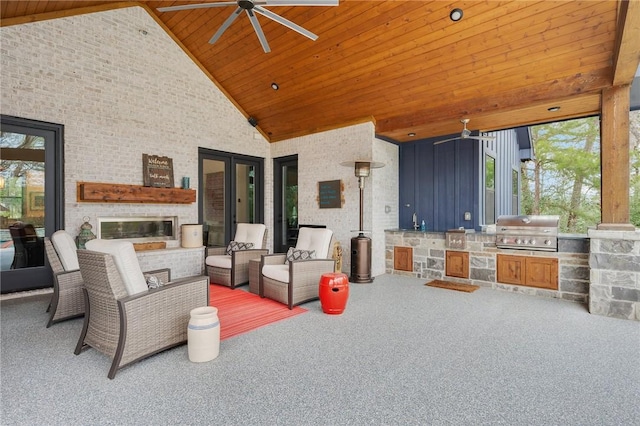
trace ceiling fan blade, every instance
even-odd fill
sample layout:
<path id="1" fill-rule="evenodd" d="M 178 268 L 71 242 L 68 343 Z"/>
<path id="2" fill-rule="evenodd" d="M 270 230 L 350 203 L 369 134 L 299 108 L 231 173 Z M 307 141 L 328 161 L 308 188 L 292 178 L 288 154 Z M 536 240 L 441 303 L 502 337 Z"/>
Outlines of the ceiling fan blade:
<path id="1" fill-rule="evenodd" d="M 209 44 L 214 44 L 237 18 L 240 14 L 243 9 L 241 7 L 237 7 L 232 13 L 225 21 L 212 37 L 209 41 Z"/>
<path id="2" fill-rule="evenodd" d="M 318 37 L 317 35 L 286 19 L 281 16 L 259 6 L 255 6 L 253 9 L 254 11 L 283 25 L 289 28 L 310 39 L 315 41 Z"/>
<path id="3" fill-rule="evenodd" d="M 456 138 L 452 138 L 438 141 L 433 143 L 433 145 L 438 145 L 447 142 L 462 139 L 459 137 L 454 137 Z"/>
<path id="4" fill-rule="evenodd" d="M 339 6 L 339 0 L 310 0 L 306 1 L 302 0 L 268 0 L 264 1 L 259 1 L 254 4 L 257 4 L 269 6 Z"/>
<path id="5" fill-rule="evenodd" d="M 156 8 L 160 12 L 165 12 L 174 11 L 195 9 L 202 8 L 223 7 L 230 6 L 237 6 L 237 1 L 229 1 L 227 2 L 209 3 L 189 4 L 174 6 Z"/>
<path id="6" fill-rule="evenodd" d="M 461 137 L 457 137 L 443 140 L 435 142 L 434 143 L 433 145 L 437 145 L 443 143 L 456 140 L 469 140 L 469 139 L 481 141 L 492 141 L 496 139 L 495 137 L 489 136 L 459 136 Z"/>
<path id="7" fill-rule="evenodd" d="M 269 53 L 271 50 L 260 24 L 256 16 L 252 10 L 246 10 L 246 12 L 249 17 L 251 23 L 253 27 L 265 53 Z"/>

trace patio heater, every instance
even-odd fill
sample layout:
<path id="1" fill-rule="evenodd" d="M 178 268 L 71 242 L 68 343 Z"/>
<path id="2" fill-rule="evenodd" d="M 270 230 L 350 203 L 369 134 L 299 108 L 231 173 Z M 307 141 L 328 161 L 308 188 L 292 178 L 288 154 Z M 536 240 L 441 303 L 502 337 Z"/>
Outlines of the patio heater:
<path id="1" fill-rule="evenodd" d="M 380 168 L 384 166 L 384 163 L 358 160 L 354 162 L 343 162 L 341 165 L 354 168 L 355 175 L 358 179 L 360 193 L 359 218 L 359 223 L 358 236 L 351 238 L 351 273 L 348 281 L 355 283 L 370 283 L 374 280 L 371 275 L 371 239 L 364 234 L 372 232 L 363 230 L 363 199 L 365 183 L 365 178 L 369 176 L 372 168 Z"/>

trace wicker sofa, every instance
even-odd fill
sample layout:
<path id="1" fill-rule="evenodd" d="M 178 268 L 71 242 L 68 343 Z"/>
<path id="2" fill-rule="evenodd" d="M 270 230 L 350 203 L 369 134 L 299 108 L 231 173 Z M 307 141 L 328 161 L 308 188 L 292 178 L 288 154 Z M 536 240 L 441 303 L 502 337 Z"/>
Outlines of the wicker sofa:
<path id="1" fill-rule="evenodd" d="M 197 307 L 207 306 L 209 301 L 209 290 L 208 279 L 205 275 L 187 278 L 171 282 L 169 269 L 143 274 L 139 268 L 133 247 L 122 249 L 123 245 L 102 252 L 87 250 L 78 250 L 78 259 L 84 280 L 86 312 L 83 328 L 75 350 L 76 355 L 80 354 L 83 350 L 92 347 L 112 358 L 112 363 L 108 375 L 110 379 L 114 378 L 118 369 L 142 359 L 187 342 L 187 328 L 191 310 Z M 131 290 L 131 277 L 140 274 L 135 278 L 144 280 L 150 273 L 166 284 L 158 288 Z M 104 249 L 100 244 L 87 244 L 87 248 Z M 118 257 L 125 257 L 129 263 L 123 271 L 122 260 Z"/>

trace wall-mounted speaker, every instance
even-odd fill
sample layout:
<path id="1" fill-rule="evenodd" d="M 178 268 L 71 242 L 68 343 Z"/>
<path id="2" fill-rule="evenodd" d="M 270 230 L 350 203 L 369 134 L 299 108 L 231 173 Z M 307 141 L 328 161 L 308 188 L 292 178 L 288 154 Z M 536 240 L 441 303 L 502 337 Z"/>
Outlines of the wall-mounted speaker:
<path id="1" fill-rule="evenodd" d="M 250 124 L 254 127 L 255 127 L 259 124 L 258 123 L 257 119 L 251 116 L 247 118 L 249 123 Z"/>

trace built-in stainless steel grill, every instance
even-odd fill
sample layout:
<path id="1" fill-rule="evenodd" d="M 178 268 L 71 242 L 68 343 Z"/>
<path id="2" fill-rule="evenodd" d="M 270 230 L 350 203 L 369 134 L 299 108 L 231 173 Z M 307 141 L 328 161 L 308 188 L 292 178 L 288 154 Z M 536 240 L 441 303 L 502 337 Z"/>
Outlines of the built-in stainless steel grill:
<path id="1" fill-rule="evenodd" d="M 559 216 L 539 215 L 522 215 L 518 216 L 501 216 L 497 219 L 496 226 L 496 246 L 499 248 L 522 249 L 533 250 L 557 251 L 558 229 Z"/>

